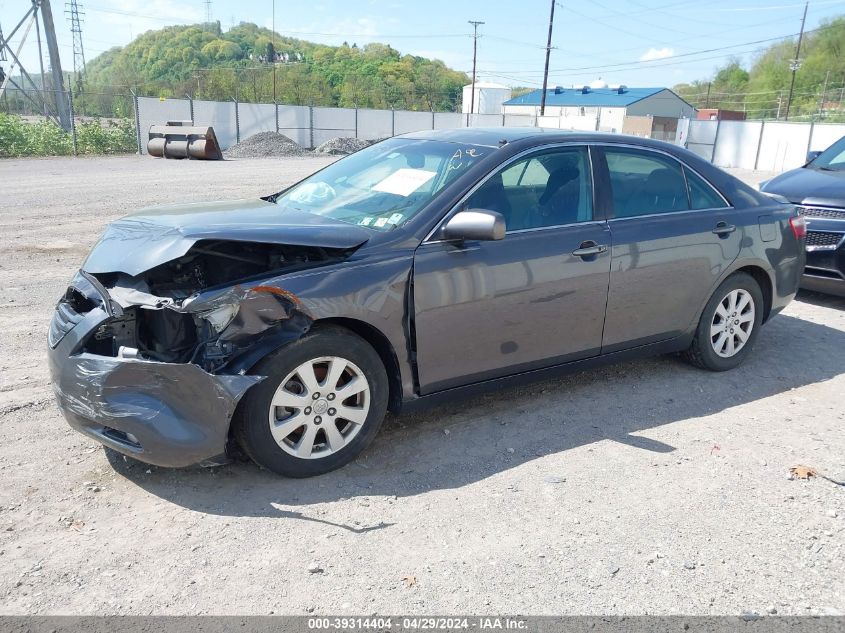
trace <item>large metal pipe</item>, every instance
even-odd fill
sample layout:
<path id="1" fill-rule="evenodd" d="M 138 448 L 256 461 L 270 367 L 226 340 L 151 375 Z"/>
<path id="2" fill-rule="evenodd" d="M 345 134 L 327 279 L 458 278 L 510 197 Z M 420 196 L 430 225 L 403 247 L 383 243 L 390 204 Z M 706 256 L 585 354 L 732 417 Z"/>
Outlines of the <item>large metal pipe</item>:
<path id="1" fill-rule="evenodd" d="M 157 157 L 180 159 L 184 158 L 210 160 L 222 160 L 223 156 L 214 131 L 212 127 L 191 126 L 188 121 L 171 121 L 164 125 L 152 125 L 149 130 L 149 137 L 147 148 L 149 155 Z"/>

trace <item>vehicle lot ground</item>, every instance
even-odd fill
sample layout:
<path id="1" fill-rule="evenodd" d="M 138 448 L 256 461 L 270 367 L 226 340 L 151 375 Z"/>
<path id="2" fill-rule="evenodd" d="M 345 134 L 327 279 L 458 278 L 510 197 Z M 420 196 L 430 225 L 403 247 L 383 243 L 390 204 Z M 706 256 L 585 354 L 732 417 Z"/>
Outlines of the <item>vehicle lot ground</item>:
<path id="1" fill-rule="evenodd" d="M 158 203 L 268 194 L 332 161 L 327 158 L 269 159 L 207 163 L 123 157 L 0 161 L 0 353 L 0 612 L 7 614 L 210 614 L 325 613 L 715 614 L 776 611 L 780 614 L 845 613 L 845 488 L 823 480 L 789 480 L 788 468 L 803 463 L 845 480 L 845 300 L 806 294 L 765 327 L 748 364 L 720 375 L 693 369 L 672 356 L 627 363 L 506 391 L 390 420 L 372 448 L 339 472 L 308 480 L 284 480 L 242 462 L 214 469 L 169 470 L 122 464 L 116 473 L 100 446 L 69 429 L 53 404 L 46 366 L 45 335 L 54 303 L 107 222 L 135 208 Z M 768 175 L 743 173 L 749 182 Z"/>

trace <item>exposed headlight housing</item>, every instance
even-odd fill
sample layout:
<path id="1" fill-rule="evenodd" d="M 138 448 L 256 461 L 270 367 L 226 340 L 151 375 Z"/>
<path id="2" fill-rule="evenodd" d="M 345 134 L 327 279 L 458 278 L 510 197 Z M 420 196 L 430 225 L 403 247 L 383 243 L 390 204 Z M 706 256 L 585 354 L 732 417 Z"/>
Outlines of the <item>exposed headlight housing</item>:
<path id="1" fill-rule="evenodd" d="M 208 322 L 214 330 L 218 334 L 225 330 L 238 313 L 239 305 L 233 304 L 224 304 L 224 305 L 205 312 L 199 313 L 198 316 Z"/>

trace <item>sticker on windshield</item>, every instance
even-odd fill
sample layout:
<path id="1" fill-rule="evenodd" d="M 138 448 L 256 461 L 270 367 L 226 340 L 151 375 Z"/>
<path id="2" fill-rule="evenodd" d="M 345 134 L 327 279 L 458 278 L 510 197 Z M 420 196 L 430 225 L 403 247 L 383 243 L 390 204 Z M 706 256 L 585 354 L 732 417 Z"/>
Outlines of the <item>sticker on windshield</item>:
<path id="1" fill-rule="evenodd" d="M 437 172 L 418 169 L 402 168 L 393 173 L 374 186 L 372 190 L 407 197 L 435 177 Z"/>
<path id="2" fill-rule="evenodd" d="M 387 221 L 390 224 L 397 224 L 402 220 L 403 216 L 401 213 L 395 213 L 389 217 Z"/>
<path id="3" fill-rule="evenodd" d="M 364 217 L 360 222 L 359 224 L 363 226 L 368 226 L 372 223 L 373 219 L 374 218 L 367 216 L 369 217 Z"/>
<path id="4" fill-rule="evenodd" d="M 387 225 L 387 218 L 378 218 L 375 222 L 374 226 L 379 228 L 385 226 L 386 223 Z"/>

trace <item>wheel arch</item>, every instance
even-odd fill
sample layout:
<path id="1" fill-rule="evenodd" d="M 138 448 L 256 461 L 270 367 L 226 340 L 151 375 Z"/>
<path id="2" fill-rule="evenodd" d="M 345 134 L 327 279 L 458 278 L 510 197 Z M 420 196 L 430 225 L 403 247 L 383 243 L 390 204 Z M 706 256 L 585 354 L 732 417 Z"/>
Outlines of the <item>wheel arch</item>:
<path id="1" fill-rule="evenodd" d="M 370 324 L 356 319 L 344 317 L 330 317 L 314 321 L 312 329 L 328 326 L 335 326 L 343 328 L 352 332 L 359 336 L 374 348 L 381 359 L 386 371 L 389 386 L 388 405 L 388 410 L 394 413 L 398 413 L 402 405 L 402 387 L 401 376 L 398 358 L 394 348 L 387 337 L 379 330 Z"/>
<path id="2" fill-rule="evenodd" d="M 764 309 L 762 321 L 764 324 L 768 319 L 771 313 L 773 298 L 773 286 L 771 278 L 764 268 L 753 264 L 749 264 L 732 271 L 730 275 L 740 272 L 748 274 L 756 281 L 762 292 L 764 303 Z"/>

